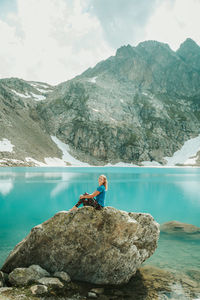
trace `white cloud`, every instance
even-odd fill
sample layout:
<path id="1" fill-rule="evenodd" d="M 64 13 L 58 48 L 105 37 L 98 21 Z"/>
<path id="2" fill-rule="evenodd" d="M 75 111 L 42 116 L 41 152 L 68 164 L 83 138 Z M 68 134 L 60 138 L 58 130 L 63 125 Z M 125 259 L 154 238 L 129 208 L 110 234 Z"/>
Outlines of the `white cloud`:
<path id="1" fill-rule="evenodd" d="M 152 15 L 146 27 L 146 34 L 145 39 L 157 40 L 161 42 L 168 43 L 174 51 L 179 47 L 179 46 L 185 39 L 189 37 L 193 39 L 200 44 L 200 37 L 199 33 L 200 21 L 199 15 L 200 7 L 200 0 L 176 0 L 174 1 L 162 1 L 155 11 Z"/>
<path id="2" fill-rule="evenodd" d="M 41 1 L 29 0 L 17 0 L 17 13 L 8 14 L 6 20 L 0 20 L 0 34 L 1 38 L 0 61 L 1 77 L 18 77 L 27 80 L 33 80 L 44 81 L 52 84 L 56 84 L 71 78 L 80 73 L 90 66 L 94 65 L 100 60 L 104 59 L 112 54 L 112 50 L 104 40 L 100 24 L 97 18 L 86 12 L 84 5 L 84 1 L 75 0 L 71 3 L 64 0 L 45 0 Z"/>
<path id="3" fill-rule="evenodd" d="M 173 0 L 169 1 L 161 0 L 150 0 L 147 5 L 145 0 L 138 4 L 137 0 L 131 1 L 112 1 L 108 2 L 101 0 L 44 0 L 40 1 L 30 0 L 16 0 L 16 10 L 0 16 L 0 35 L 1 39 L 0 56 L 0 78 L 16 77 L 28 80 L 43 81 L 52 84 L 56 84 L 69 79 L 79 74 L 100 61 L 114 54 L 116 49 L 111 48 L 115 45 L 119 46 L 129 43 L 133 45 L 147 39 L 153 39 L 167 43 L 174 49 L 176 49 L 188 36 L 200 43 L 199 29 L 200 25 L 200 20 L 198 12 L 200 11 L 200 0 Z"/>

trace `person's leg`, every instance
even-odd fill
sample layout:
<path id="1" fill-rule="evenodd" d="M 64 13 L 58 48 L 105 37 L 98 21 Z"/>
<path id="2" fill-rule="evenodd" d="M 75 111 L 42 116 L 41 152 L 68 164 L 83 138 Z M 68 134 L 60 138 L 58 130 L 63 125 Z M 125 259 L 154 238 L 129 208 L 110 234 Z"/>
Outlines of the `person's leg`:
<path id="1" fill-rule="evenodd" d="M 88 199 L 84 198 L 80 199 L 79 200 L 75 206 L 77 207 L 81 205 L 80 204 L 84 203 L 83 204 L 83 206 L 87 206 L 88 202 Z M 83 195 L 87 195 L 89 194 L 85 192 Z"/>
<path id="2" fill-rule="evenodd" d="M 102 206 L 93 198 L 87 200 L 92 200 L 90 202 L 90 206 L 93 206 L 95 209 L 100 210 L 102 209 Z"/>
<path id="3" fill-rule="evenodd" d="M 101 210 L 103 207 L 93 198 L 81 198 L 83 199 L 79 199 L 79 201 L 77 203 L 71 210 L 74 210 L 78 208 L 78 205 L 79 207 L 82 203 L 84 207 L 85 206 L 91 206 L 98 210 Z M 86 195 L 89 193 L 84 193 L 84 195 Z"/>
<path id="4" fill-rule="evenodd" d="M 88 199 L 84 198 L 80 199 L 79 200 L 71 210 L 73 210 L 77 208 L 82 204 L 84 205 L 82 206 L 87 206 L 88 204 Z M 88 195 L 88 193 L 84 193 L 84 195 Z"/>

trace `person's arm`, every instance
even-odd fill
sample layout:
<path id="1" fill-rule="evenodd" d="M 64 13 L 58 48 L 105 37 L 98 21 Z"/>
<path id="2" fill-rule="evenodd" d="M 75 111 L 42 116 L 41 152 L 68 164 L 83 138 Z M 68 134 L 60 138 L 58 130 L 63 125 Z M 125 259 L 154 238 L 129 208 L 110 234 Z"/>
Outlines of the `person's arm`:
<path id="1" fill-rule="evenodd" d="M 91 194 L 83 195 L 80 196 L 80 199 L 86 198 L 86 199 L 95 197 L 96 196 L 100 194 L 100 192 L 99 191 L 95 191 Z"/>

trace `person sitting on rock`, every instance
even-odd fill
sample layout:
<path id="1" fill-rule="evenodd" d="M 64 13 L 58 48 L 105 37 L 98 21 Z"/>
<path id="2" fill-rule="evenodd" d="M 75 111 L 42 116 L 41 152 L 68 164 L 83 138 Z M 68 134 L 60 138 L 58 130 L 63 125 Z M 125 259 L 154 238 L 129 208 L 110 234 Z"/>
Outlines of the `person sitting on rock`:
<path id="1" fill-rule="evenodd" d="M 70 211 L 75 210 L 77 209 L 79 205 L 83 204 L 83 206 L 93 206 L 95 209 L 100 210 L 104 207 L 104 204 L 106 192 L 108 188 L 108 183 L 107 179 L 105 175 L 100 175 L 98 179 L 99 186 L 98 186 L 96 191 L 95 191 L 91 194 L 86 193 L 82 195 L 81 194 L 79 200 L 77 203 Z M 97 198 L 94 198 L 95 197 Z"/>

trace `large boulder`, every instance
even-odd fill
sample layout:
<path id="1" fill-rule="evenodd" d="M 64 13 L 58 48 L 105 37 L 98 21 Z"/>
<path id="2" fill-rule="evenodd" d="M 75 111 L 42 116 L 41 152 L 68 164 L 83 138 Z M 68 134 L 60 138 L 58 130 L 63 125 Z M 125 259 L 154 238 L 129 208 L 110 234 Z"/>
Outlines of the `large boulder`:
<path id="1" fill-rule="evenodd" d="M 106 207 L 102 210 L 98 211 L 91 207 L 84 207 L 74 211 L 68 211 L 60 212 L 45 222 L 33 228 L 28 236 L 16 246 L 10 254 L 2 267 L 2 271 L 9 273 L 14 269 L 18 267 L 27 267 L 33 264 L 39 265 L 51 273 L 59 271 L 63 271 L 68 273 L 72 280 L 76 280 L 85 281 L 98 284 L 119 284 L 127 282 L 132 277 L 143 262 L 153 254 L 157 246 L 157 242 L 159 237 L 159 226 L 150 214 L 142 213 L 130 213 L 110 207 Z"/>

